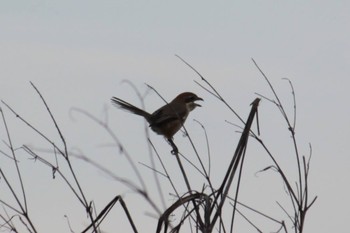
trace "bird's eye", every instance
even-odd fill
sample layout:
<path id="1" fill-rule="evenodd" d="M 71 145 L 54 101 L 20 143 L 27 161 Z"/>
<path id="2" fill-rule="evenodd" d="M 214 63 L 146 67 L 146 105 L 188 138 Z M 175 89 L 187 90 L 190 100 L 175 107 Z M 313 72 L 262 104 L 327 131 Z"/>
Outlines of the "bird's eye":
<path id="1" fill-rule="evenodd" d="M 188 98 L 187 96 L 187 101 L 190 102 L 194 101 L 195 99 L 195 97 L 193 96 L 189 96 Z"/>

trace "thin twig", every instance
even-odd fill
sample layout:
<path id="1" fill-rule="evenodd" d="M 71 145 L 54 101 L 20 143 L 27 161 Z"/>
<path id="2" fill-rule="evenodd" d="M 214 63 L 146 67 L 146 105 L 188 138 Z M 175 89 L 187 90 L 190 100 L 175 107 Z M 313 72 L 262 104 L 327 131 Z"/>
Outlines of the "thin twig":
<path id="1" fill-rule="evenodd" d="M 19 181 L 21 189 L 23 201 L 24 204 L 22 204 L 12 186 L 8 180 L 7 180 L 5 175 L 2 170 L 1 168 L 0 171 L 2 175 L 2 176 L 5 180 L 8 187 L 11 191 L 12 195 L 15 199 L 18 205 L 22 212 L 21 215 L 25 217 L 31 228 L 34 232 L 37 232 L 35 227 L 33 223 L 28 214 L 27 199 L 22 176 L 18 164 L 18 159 L 17 161 L 15 150 L 14 150 L 10 133 L 6 120 L 5 116 L 1 108 L 0 109 L 1 114 L 3 121 L 3 122 L 7 136 L 8 142 L 16 169 L 17 174 Z"/>
<path id="2" fill-rule="evenodd" d="M 198 85 L 201 87 L 217 98 L 227 106 L 230 110 L 243 124 L 245 123 L 243 119 L 237 113 L 225 100 L 214 87 L 210 82 L 206 79 L 192 66 L 182 58 L 178 55 L 174 55 L 177 57 L 184 63 L 189 67 L 200 77 L 203 82 L 208 85 L 211 90 L 211 91 L 207 88 L 206 88 L 201 85 Z M 195 81 L 197 84 L 199 83 Z"/>
<path id="3" fill-rule="evenodd" d="M 155 173 L 164 177 L 167 178 L 166 174 L 163 173 L 153 168 L 153 167 L 141 162 L 138 163 L 145 167 L 149 169 Z"/>
<path id="4" fill-rule="evenodd" d="M 211 153 L 209 141 L 208 135 L 204 125 L 197 120 L 193 120 L 196 122 L 202 127 L 204 134 L 206 142 L 207 148 L 208 165 L 207 179 L 210 180 L 211 164 Z M 203 169 L 204 170 L 205 170 L 204 166 Z"/>
<path id="5" fill-rule="evenodd" d="M 87 117 L 94 122 L 103 127 L 106 132 L 110 135 L 116 144 L 121 150 L 123 153 L 123 154 L 128 161 L 139 180 L 141 184 L 143 190 L 146 190 L 146 186 L 141 174 L 140 173 L 132 158 L 131 157 L 123 147 L 116 135 L 113 132 L 113 131 L 100 120 L 88 112 L 84 110 L 77 108 L 73 108 L 72 107 L 71 112 L 76 112 L 81 114 Z"/>

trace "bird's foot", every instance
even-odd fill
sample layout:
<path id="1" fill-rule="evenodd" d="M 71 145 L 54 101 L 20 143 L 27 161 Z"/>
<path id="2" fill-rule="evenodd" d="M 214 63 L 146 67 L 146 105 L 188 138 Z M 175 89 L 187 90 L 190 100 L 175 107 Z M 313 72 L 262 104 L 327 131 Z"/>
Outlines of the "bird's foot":
<path id="1" fill-rule="evenodd" d="M 171 149 L 171 154 L 175 155 L 179 153 L 177 146 L 175 144 L 172 139 L 168 139 L 169 144 L 170 144 L 173 149 L 172 151 Z"/>
<path id="2" fill-rule="evenodd" d="M 173 148 L 173 150 L 171 150 L 171 154 L 174 155 L 178 154 L 179 153 L 177 148 Z"/>

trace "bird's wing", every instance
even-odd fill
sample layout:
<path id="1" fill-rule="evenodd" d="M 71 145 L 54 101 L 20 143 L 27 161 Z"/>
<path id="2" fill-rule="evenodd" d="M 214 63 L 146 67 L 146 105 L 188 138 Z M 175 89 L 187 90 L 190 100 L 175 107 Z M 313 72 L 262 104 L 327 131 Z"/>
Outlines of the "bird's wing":
<path id="1" fill-rule="evenodd" d="M 173 109 L 168 105 L 166 105 L 159 109 L 154 112 L 151 116 L 152 121 L 151 119 L 152 124 L 149 126 L 158 126 L 169 123 L 173 121 L 177 121 L 179 120 L 183 123 L 187 116 L 186 113 L 186 111 L 180 111 Z M 177 114 L 174 113 L 177 112 Z"/>

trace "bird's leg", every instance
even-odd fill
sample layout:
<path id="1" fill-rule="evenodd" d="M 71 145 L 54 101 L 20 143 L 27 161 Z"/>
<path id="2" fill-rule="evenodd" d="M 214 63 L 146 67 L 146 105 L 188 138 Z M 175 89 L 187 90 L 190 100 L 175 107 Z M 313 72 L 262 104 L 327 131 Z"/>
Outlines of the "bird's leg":
<path id="1" fill-rule="evenodd" d="M 178 154 L 178 149 L 174 142 L 173 142 L 172 138 L 169 138 L 167 139 L 169 143 L 173 149 L 171 152 L 171 154 L 176 155 L 174 154 Z"/>

